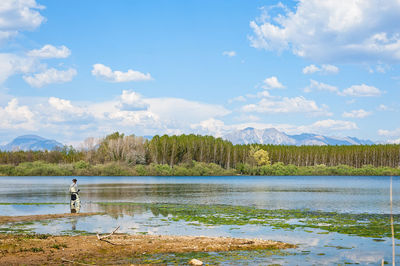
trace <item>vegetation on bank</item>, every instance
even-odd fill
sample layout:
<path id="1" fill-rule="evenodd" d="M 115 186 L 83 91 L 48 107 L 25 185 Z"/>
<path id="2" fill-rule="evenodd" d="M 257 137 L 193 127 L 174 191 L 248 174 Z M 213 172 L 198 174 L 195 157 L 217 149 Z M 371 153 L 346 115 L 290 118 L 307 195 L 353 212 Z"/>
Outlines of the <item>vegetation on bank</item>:
<path id="1" fill-rule="evenodd" d="M 360 168 L 351 167 L 346 165 L 332 166 L 319 165 L 315 166 L 305 166 L 285 165 L 282 163 L 277 163 L 269 165 L 260 165 L 238 164 L 236 168 L 225 169 L 218 165 L 213 163 L 204 163 L 193 161 L 189 163 L 171 166 L 164 164 L 136 165 L 129 165 L 125 163 L 119 163 L 115 162 L 102 164 L 92 164 L 82 161 L 66 164 L 56 164 L 37 161 L 35 162 L 28 162 L 17 165 L 0 165 L 0 176 L 220 176 L 243 175 L 278 176 L 284 176 L 288 175 L 293 176 L 389 176 L 391 175 L 400 176 L 400 168 L 378 167 L 367 165 Z"/>
<path id="2" fill-rule="evenodd" d="M 151 176 L 186 175 L 190 176 L 215 175 L 233 175 L 237 174 L 248 175 L 399 175 L 400 157 L 400 145 L 365 145 L 343 146 L 297 146 L 275 145 L 234 145 L 228 141 L 210 136 L 191 135 L 169 136 L 154 136 L 150 141 L 133 135 L 129 136 L 116 132 L 98 141 L 92 138 L 86 139 L 81 149 L 77 150 L 72 147 L 67 147 L 53 151 L 26 151 L 0 152 L 0 175 L 91 175 L 126 176 L 147 175 Z"/>

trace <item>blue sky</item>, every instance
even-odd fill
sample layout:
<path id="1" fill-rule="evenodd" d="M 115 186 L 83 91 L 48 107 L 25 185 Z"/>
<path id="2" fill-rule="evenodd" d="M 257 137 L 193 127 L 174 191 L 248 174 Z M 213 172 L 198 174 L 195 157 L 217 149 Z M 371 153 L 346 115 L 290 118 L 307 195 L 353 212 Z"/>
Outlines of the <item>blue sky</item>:
<path id="1" fill-rule="evenodd" d="M 248 1 L 66 1 L 4 0 L 0 5 L 0 144 L 5 143 L 22 134 L 35 134 L 78 146 L 86 137 L 102 137 L 115 131 L 138 135 L 195 133 L 222 136 L 227 132 L 247 127 L 266 128 L 273 127 L 290 134 L 309 132 L 333 136 L 352 136 L 386 142 L 400 142 L 399 96 L 400 76 L 398 64 L 400 60 L 400 2 L 395 0 L 380 1 L 376 0 L 357 1 L 353 0 Z"/>

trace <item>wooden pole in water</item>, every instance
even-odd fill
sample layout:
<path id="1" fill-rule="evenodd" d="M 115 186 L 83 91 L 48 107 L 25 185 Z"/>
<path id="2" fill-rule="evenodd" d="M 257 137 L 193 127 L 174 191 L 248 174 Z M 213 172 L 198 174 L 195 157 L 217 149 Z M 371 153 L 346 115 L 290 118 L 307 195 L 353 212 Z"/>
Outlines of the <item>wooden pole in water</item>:
<path id="1" fill-rule="evenodd" d="M 395 242 L 394 235 L 393 214 L 392 210 L 393 206 L 392 199 L 392 181 L 393 177 L 391 175 L 390 184 L 390 214 L 391 224 L 392 242 L 392 265 L 395 266 Z"/>

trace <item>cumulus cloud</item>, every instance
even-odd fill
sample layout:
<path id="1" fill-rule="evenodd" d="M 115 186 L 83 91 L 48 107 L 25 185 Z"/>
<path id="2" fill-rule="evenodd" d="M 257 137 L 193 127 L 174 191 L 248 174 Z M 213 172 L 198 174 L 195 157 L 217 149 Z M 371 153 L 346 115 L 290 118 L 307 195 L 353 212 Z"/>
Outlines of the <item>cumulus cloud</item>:
<path id="1" fill-rule="evenodd" d="M 202 134 L 211 135 L 217 137 L 222 137 L 226 132 L 229 128 L 228 126 L 225 126 L 224 122 L 220 120 L 213 118 L 209 118 L 211 119 L 204 120 L 199 123 L 191 125 L 191 129 L 195 130 L 202 133 Z"/>
<path id="2" fill-rule="evenodd" d="M 67 111 L 72 112 L 75 110 L 76 110 L 69 100 L 62 99 L 54 97 L 50 97 L 48 101 L 50 105 L 51 106 L 60 111 Z"/>
<path id="3" fill-rule="evenodd" d="M 266 89 L 274 89 L 279 88 L 277 89 L 285 88 L 285 86 L 281 84 L 276 76 L 271 76 L 273 77 L 266 78 L 263 82 L 263 88 Z"/>
<path id="4" fill-rule="evenodd" d="M 20 106 L 17 99 L 13 97 L 3 109 L 0 105 L 0 129 L 17 129 L 34 130 L 33 124 L 34 122 L 34 115 L 32 111 L 26 106 Z"/>
<path id="5" fill-rule="evenodd" d="M 358 110 L 353 110 L 349 112 L 344 112 L 342 115 L 343 117 L 348 118 L 364 118 L 372 114 L 372 112 L 368 111 L 363 110 L 365 109 L 360 109 Z"/>
<path id="6" fill-rule="evenodd" d="M 340 93 L 340 95 L 345 96 L 364 97 L 374 97 L 379 96 L 383 93 L 379 89 L 373 86 L 365 85 L 366 84 L 363 84 L 359 85 L 354 85 L 348 88 L 343 90 L 344 91 Z"/>
<path id="7" fill-rule="evenodd" d="M 221 54 L 224 56 L 233 57 L 237 55 L 235 51 L 225 51 Z"/>
<path id="8" fill-rule="evenodd" d="M 264 98 L 260 100 L 257 104 L 249 104 L 242 107 L 242 111 L 247 112 L 270 113 L 306 113 L 316 115 L 326 115 L 328 116 L 333 115 L 327 111 L 327 105 L 319 106 L 315 101 L 306 99 L 302 96 L 292 98 L 286 97 L 280 99 Z"/>
<path id="9" fill-rule="evenodd" d="M 19 31 L 28 30 L 33 30 L 40 26 L 46 19 L 37 11 L 45 8 L 38 4 L 37 4 L 35 0 L 2 0 L 0 3 L 0 41 L 6 40 L 17 35 Z"/>
<path id="10" fill-rule="evenodd" d="M 48 108 L 44 105 L 40 104 L 38 112 L 41 116 L 42 123 L 53 124 L 51 123 L 62 124 L 70 124 L 78 125 L 79 127 L 93 123 L 93 115 L 89 113 L 86 109 L 77 105 L 72 104 L 70 100 L 63 99 L 55 97 L 50 97 L 48 100 Z"/>
<path id="11" fill-rule="evenodd" d="M 333 65 L 328 64 L 324 64 L 320 67 L 318 67 L 313 64 L 310 65 L 303 68 L 303 74 L 310 74 L 317 73 L 317 72 L 321 74 L 336 74 L 339 72 L 339 68 Z"/>
<path id="12" fill-rule="evenodd" d="M 59 70 L 52 68 L 50 68 L 43 72 L 35 74 L 32 76 L 24 76 L 23 78 L 30 86 L 39 88 L 40 87 L 54 83 L 63 83 L 71 81 L 73 78 L 77 73 L 76 69 L 71 68 L 67 70 Z"/>
<path id="13" fill-rule="evenodd" d="M 35 61 L 30 59 L 24 58 L 13 54 L 3 53 L 1 54 L 0 55 L 0 84 L 4 82 L 6 80 L 11 76 L 17 73 L 26 73 L 32 71 L 35 67 Z"/>
<path id="14" fill-rule="evenodd" d="M 172 125 L 179 125 L 183 127 L 188 124 L 204 120 L 211 118 L 220 117 L 227 115 L 231 112 L 221 105 L 210 104 L 178 98 L 148 98 L 143 100 L 149 105 L 148 110 L 153 113 L 157 114 L 162 120 L 168 121 Z"/>
<path id="15" fill-rule="evenodd" d="M 48 44 L 39 49 L 32 50 L 28 52 L 28 56 L 46 59 L 53 58 L 66 58 L 70 56 L 71 52 L 67 47 L 63 45 L 59 47 L 56 47 Z"/>
<path id="16" fill-rule="evenodd" d="M 400 22 L 398 18 L 400 14 L 400 2 L 396 0 L 368 0 L 364 1 L 352 0 L 299 0 L 293 11 L 280 4 L 281 9 L 271 13 L 271 8 L 264 8 L 261 18 L 249 22 L 254 34 L 250 38 L 251 46 L 262 49 L 279 51 L 290 50 L 298 56 L 322 62 L 334 61 L 341 62 L 400 62 Z"/>
<path id="17" fill-rule="evenodd" d="M 116 71 L 111 71 L 113 70 L 109 67 L 102 64 L 94 64 L 93 67 L 92 72 L 91 72 L 94 76 L 102 78 L 110 82 L 121 82 L 140 81 L 144 81 L 151 80 L 152 78 L 150 74 L 150 73 L 145 74 L 138 71 L 137 71 L 130 69 L 126 72 Z"/>
<path id="18" fill-rule="evenodd" d="M 340 96 L 366 97 L 375 97 L 380 96 L 383 92 L 379 89 L 373 86 L 370 86 L 365 84 L 357 85 L 353 85 L 341 91 L 337 87 L 327 84 L 313 80 L 310 80 L 310 85 L 305 88 L 304 91 L 306 92 L 310 92 L 314 90 L 323 91 L 328 91 L 334 93 L 335 93 Z"/>
<path id="19" fill-rule="evenodd" d="M 148 106 L 142 99 L 141 95 L 133 91 L 126 90 L 122 90 L 124 91 L 120 97 L 121 100 L 118 106 L 121 110 L 128 111 L 132 111 L 147 110 Z"/>
<path id="20" fill-rule="evenodd" d="M 337 93 L 339 93 L 339 89 L 337 87 L 327 84 L 313 80 L 310 80 L 310 85 L 303 90 L 306 92 L 310 92 L 314 90 L 325 91 Z"/>
<path id="21" fill-rule="evenodd" d="M 117 130 L 123 132 L 127 132 L 142 135 L 148 135 L 183 132 L 191 133 L 191 125 L 199 123 L 204 120 L 221 117 L 229 113 L 230 111 L 219 105 L 210 104 L 178 98 L 147 98 L 133 91 L 124 90 L 120 95 L 113 99 L 103 102 L 89 102 L 73 104 L 71 101 L 54 97 L 49 98 L 47 104 L 45 102 L 38 110 L 41 114 L 41 124 L 45 124 L 54 129 L 63 132 L 69 127 L 79 124 L 78 132 L 85 132 L 86 135 L 98 136 L 102 134 L 108 134 Z M 83 128 L 86 124 L 88 128 Z"/>

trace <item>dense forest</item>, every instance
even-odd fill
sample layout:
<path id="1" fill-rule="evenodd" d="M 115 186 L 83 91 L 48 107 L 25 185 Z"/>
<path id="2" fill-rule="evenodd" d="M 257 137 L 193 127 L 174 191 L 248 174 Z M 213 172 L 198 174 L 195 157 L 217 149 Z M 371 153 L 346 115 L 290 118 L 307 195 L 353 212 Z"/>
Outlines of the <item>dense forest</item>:
<path id="1" fill-rule="evenodd" d="M 332 169 L 336 167 L 350 167 L 356 169 L 363 169 L 375 167 L 400 168 L 400 145 L 364 145 L 342 146 L 299 146 L 277 145 L 234 145 L 228 141 L 210 136 L 190 135 L 170 136 L 166 135 L 160 136 L 155 136 L 150 140 L 132 135 L 128 136 L 116 132 L 98 141 L 93 138 L 86 139 L 79 150 L 70 147 L 66 147 L 52 151 L 28 151 L 0 152 L 0 166 L 12 168 L 24 163 L 39 162 L 50 164 L 104 165 L 112 163 L 122 165 L 127 169 L 138 166 L 145 166 L 164 165 L 164 169 L 173 169 L 179 166 L 190 165 L 201 162 L 203 166 L 209 165 L 217 166 L 223 170 L 235 169 L 241 174 L 268 174 L 253 169 L 259 169 L 264 166 L 289 166 L 298 169 L 309 169 L 306 167 L 326 167 Z M 229 170 L 226 174 L 233 173 Z M 147 172 L 151 168 L 147 167 Z"/>

